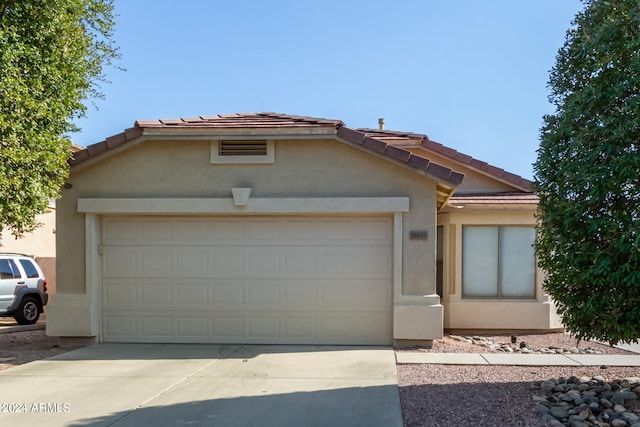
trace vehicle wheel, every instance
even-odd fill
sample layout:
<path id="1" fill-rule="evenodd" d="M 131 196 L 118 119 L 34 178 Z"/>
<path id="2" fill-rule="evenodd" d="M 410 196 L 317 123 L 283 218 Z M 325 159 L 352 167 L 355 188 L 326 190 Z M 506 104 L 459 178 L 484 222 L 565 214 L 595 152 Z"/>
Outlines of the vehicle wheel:
<path id="1" fill-rule="evenodd" d="M 23 325 L 30 325 L 35 323 L 38 321 L 40 313 L 39 312 L 39 307 L 37 302 L 34 298 L 30 297 L 24 297 L 21 302 L 19 308 L 14 317 L 18 324 Z"/>

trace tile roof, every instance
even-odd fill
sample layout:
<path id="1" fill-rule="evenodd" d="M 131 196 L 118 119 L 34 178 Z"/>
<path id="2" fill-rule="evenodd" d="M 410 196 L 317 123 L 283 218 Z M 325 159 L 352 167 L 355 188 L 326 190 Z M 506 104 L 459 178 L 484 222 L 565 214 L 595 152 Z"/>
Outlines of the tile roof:
<path id="1" fill-rule="evenodd" d="M 240 129 L 244 128 L 259 129 L 297 129 L 302 130 L 314 128 L 330 129 L 340 139 L 346 142 L 381 155 L 397 162 L 403 163 L 412 168 L 424 171 L 426 175 L 451 187 L 456 187 L 462 182 L 464 175 L 410 152 L 401 147 L 395 146 L 383 140 L 366 136 L 363 132 L 345 127 L 343 121 L 319 118 L 272 113 L 237 113 L 174 119 L 148 120 L 137 120 L 133 127 L 75 153 L 73 158 L 70 162 L 71 166 L 76 166 L 108 151 L 126 144 L 144 135 L 145 130 L 164 129 Z"/>
<path id="2" fill-rule="evenodd" d="M 417 147 L 438 154 L 451 160 L 515 186 L 525 191 L 533 191 L 532 182 L 518 175 L 508 172 L 503 169 L 496 167 L 450 148 L 429 139 L 427 135 L 414 133 L 375 129 L 357 129 L 367 136 L 397 146 L 410 148 Z"/>
<path id="3" fill-rule="evenodd" d="M 139 120 L 135 122 L 135 127 L 148 128 L 168 128 L 172 127 L 189 128 L 195 128 L 199 127 L 206 128 L 298 128 L 328 126 L 336 127 L 345 125 L 342 121 L 329 119 L 308 117 L 265 112 L 266 113 L 248 113 L 222 114 L 210 116 L 203 116 L 187 118 L 151 120 Z"/>

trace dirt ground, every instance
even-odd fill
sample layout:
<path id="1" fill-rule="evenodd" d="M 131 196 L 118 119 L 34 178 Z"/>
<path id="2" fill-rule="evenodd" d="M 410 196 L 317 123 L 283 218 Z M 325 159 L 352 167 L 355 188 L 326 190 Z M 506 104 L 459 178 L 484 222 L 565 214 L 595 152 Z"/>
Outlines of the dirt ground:
<path id="1" fill-rule="evenodd" d="M 33 361 L 51 357 L 74 349 L 72 348 L 62 348 L 58 347 L 58 337 L 48 337 L 44 330 L 35 330 L 33 331 L 28 331 L 5 333 L 0 333 L 0 370 L 7 369 L 17 365 L 21 365 Z"/>

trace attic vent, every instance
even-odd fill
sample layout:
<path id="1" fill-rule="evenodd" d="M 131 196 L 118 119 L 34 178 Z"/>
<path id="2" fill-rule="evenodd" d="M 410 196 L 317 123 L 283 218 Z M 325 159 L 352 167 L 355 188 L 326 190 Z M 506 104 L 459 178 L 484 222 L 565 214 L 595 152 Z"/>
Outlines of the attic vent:
<path id="1" fill-rule="evenodd" d="M 212 140 L 210 152 L 211 164 L 275 164 L 275 142 L 272 140 Z"/>
<path id="2" fill-rule="evenodd" d="M 219 142 L 218 151 L 219 156 L 267 156 L 267 141 L 262 140 L 231 140 L 227 141 L 223 140 Z"/>

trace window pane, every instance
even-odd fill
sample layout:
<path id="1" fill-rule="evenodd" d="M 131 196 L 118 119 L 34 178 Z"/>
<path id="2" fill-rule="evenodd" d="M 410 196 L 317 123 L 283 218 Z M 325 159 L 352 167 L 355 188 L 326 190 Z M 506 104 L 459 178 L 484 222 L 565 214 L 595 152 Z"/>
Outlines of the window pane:
<path id="1" fill-rule="evenodd" d="M 463 260 L 462 284 L 464 297 L 498 297 L 498 227 L 463 227 L 462 262 Z"/>
<path id="2" fill-rule="evenodd" d="M 7 259 L 0 259 L 0 279 L 12 279 L 15 277 L 13 271 L 11 264 L 11 261 Z"/>
<path id="3" fill-rule="evenodd" d="M 20 259 L 20 262 L 22 265 L 28 278 L 36 278 L 40 275 L 39 274 L 37 270 L 31 261 L 29 260 Z"/>
<path id="4" fill-rule="evenodd" d="M 501 297 L 535 297 L 535 276 L 536 272 L 535 263 L 535 254 L 534 250 L 535 230 L 533 227 L 502 227 L 500 231 L 500 244 L 501 254 L 500 271 Z"/>

